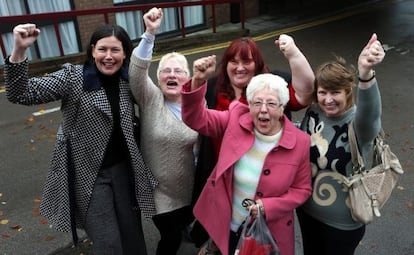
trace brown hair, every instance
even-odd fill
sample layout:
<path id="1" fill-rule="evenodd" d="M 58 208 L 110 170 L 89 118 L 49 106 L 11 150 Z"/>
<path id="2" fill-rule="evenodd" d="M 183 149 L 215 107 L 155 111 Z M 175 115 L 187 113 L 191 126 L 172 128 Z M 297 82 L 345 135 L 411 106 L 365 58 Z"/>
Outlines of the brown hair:
<path id="1" fill-rule="evenodd" d="M 356 84 L 356 73 L 355 68 L 351 65 L 347 66 L 346 61 L 340 57 L 336 57 L 336 60 L 327 62 L 319 66 L 316 72 L 315 79 L 315 90 L 314 99 L 317 100 L 317 88 L 321 87 L 328 90 L 340 90 L 344 89 L 346 94 L 347 106 L 347 110 L 353 105 L 354 101 L 352 90 Z"/>

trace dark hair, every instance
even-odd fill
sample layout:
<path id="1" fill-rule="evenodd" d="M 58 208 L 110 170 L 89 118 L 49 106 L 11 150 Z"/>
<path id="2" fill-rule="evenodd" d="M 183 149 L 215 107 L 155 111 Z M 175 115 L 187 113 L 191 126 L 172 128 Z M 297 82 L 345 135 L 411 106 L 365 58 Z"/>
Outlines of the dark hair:
<path id="1" fill-rule="evenodd" d="M 255 64 L 255 75 L 269 72 L 268 69 L 264 62 L 264 59 L 258 45 L 254 42 L 252 38 L 246 37 L 242 37 L 232 41 L 228 48 L 224 52 L 222 57 L 221 64 L 217 77 L 217 83 L 218 93 L 222 94 L 227 97 L 231 100 L 235 100 L 235 93 L 230 83 L 229 75 L 227 73 L 227 66 L 229 62 L 235 58 L 238 53 L 242 60 L 249 60 L 251 54 L 252 57 Z M 243 94 L 245 97 L 245 88 Z"/>
<path id="2" fill-rule="evenodd" d="M 344 89 L 346 94 L 347 106 L 348 108 L 352 106 L 353 102 L 353 96 L 352 91 L 356 84 L 356 71 L 355 67 L 351 65 L 347 66 L 345 59 L 340 57 L 336 56 L 336 60 L 327 62 L 319 66 L 316 72 L 315 77 L 315 91 L 314 89 L 315 96 L 315 100 L 317 100 L 317 89 L 319 86 L 325 89 L 330 90 L 340 90 Z"/>
<path id="3" fill-rule="evenodd" d="M 128 34 L 125 29 L 118 25 L 105 24 L 105 25 L 100 26 L 95 30 L 90 39 L 87 50 L 86 55 L 86 59 L 85 64 L 91 64 L 94 62 L 92 54 L 92 45 L 96 45 L 96 44 L 100 39 L 112 36 L 116 37 L 122 44 L 123 50 L 125 53 L 126 57 L 123 63 L 123 67 L 128 67 L 130 58 L 133 48 L 132 42 Z"/>

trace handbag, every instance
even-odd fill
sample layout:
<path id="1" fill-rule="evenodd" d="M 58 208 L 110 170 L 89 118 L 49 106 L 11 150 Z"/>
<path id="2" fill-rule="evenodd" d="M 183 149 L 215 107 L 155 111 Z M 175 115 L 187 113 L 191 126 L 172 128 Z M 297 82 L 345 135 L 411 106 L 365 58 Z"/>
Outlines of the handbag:
<path id="1" fill-rule="evenodd" d="M 239 240 L 234 255 L 279 255 L 279 249 L 276 243 L 267 226 L 266 221 L 263 214 L 260 210 L 259 205 L 257 208 L 258 212 L 256 217 L 254 217 L 249 213 L 243 225 Z"/>
<path id="2" fill-rule="evenodd" d="M 349 189 L 349 197 L 351 210 L 351 214 L 354 220 L 366 224 L 371 223 L 375 217 L 381 217 L 380 210 L 390 197 L 393 190 L 396 186 L 401 176 L 404 172 L 396 155 L 391 151 L 390 147 L 384 140 L 385 133 L 382 129 L 374 140 L 373 149 L 372 167 L 369 169 L 365 169 L 364 161 L 358 147 L 352 121 L 349 125 L 348 132 L 353 168 L 353 174 L 349 177 L 344 177 L 344 183 Z"/>

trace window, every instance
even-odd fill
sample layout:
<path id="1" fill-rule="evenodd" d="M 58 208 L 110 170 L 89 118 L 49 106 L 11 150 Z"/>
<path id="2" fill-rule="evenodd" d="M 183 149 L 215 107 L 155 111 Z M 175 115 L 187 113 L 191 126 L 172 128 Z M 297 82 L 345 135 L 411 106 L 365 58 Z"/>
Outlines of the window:
<path id="1" fill-rule="evenodd" d="M 50 12 L 67 11 L 71 10 L 71 0 L 0 0 L 0 16 L 8 16 L 32 14 Z M 42 32 L 35 44 L 27 50 L 27 55 L 29 59 L 36 59 L 60 56 L 59 47 L 53 25 L 51 20 L 45 20 L 37 23 Z M 74 19 L 60 19 L 58 27 L 62 43 L 63 49 L 65 55 L 79 52 L 79 42 L 78 42 Z M 12 30 L 15 24 L 6 24 L 2 27 L 8 31 L 0 30 L 5 47 L 7 52 L 11 52 L 13 45 L 13 39 Z"/>
<path id="2" fill-rule="evenodd" d="M 117 24 L 125 28 L 128 32 L 132 40 L 138 39 L 144 31 L 144 26 L 141 11 L 136 11 L 132 12 L 116 13 L 116 20 Z M 167 8 L 163 10 L 164 14 L 164 19 L 158 32 L 160 34 L 170 34 L 179 33 L 180 29 L 180 23 L 181 21 L 179 8 Z M 184 15 L 185 25 L 186 29 L 202 25 L 204 25 L 204 15 L 203 6 L 190 6 L 184 8 Z M 140 0 L 114 0 L 114 5 L 142 4 L 158 2 L 153 0 L 152 1 Z M 166 0 L 165 0 L 159 2 L 176 2 L 178 1 Z"/>

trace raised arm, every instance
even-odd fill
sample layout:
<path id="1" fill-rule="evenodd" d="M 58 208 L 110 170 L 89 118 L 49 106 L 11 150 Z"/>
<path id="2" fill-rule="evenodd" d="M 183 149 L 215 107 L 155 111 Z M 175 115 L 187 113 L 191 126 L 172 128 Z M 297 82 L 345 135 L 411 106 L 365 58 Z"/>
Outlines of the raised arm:
<path id="1" fill-rule="evenodd" d="M 198 59 L 194 61 L 193 66 L 193 76 L 191 80 L 191 90 L 194 90 L 198 88 L 207 82 L 207 80 L 213 76 L 215 72 L 216 64 L 216 55 L 210 55 L 212 56 L 203 57 Z"/>
<path id="2" fill-rule="evenodd" d="M 150 66 L 154 46 L 155 36 L 161 24 L 163 16 L 162 9 L 154 7 L 144 14 L 143 18 L 146 29 L 145 33 L 141 35 L 141 39 L 138 45 L 133 51 L 129 67 L 129 78 L 131 90 L 136 102 L 141 107 L 146 104 L 146 100 L 151 100 L 152 96 L 160 92 L 148 74 L 148 70 Z"/>
<path id="3" fill-rule="evenodd" d="M 299 103 L 305 106 L 309 105 L 313 101 L 314 81 L 314 73 L 309 63 L 304 55 L 296 45 L 292 37 L 283 33 L 279 38 L 275 40 L 275 45 L 279 47 L 280 51 L 282 52 L 289 63 L 292 75 L 292 84 L 295 91 L 295 95 Z"/>
<path id="4" fill-rule="evenodd" d="M 377 35 L 373 34 L 361 52 L 358 58 L 358 91 L 356 101 L 357 108 L 354 125 L 357 139 L 363 153 L 369 147 L 371 142 L 378 133 L 381 127 L 381 120 L 382 106 L 380 93 L 375 75 L 374 67 L 382 62 L 385 56 L 384 50 L 381 44 L 377 39 Z"/>
<path id="5" fill-rule="evenodd" d="M 133 54 L 135 56 L 142 59 L 151 59 L 153 51 L 155 36 L 161 24 L 163 17 L 163 12 L 161 8 L 154 7 L 144 14 L 143 18 L 146 30 L 144 34 L 141 36 L 141 40 L 137 47 L 134 49 Z"/>
<path id="6" fill-rule="evenodd" d="M 369 88 L 371 86 L 376 82 L 375 73 L 373 69 L 377 64 L 381 63 L 385 56 L 384 50 L 380 42 L 377 38 L 377 36 L 374 32 L 367 44 L 363 49 L 359 56 L 358 61 L 358 76 L 359 82 L 358 86 L 363 89 Z"/>
<path id="7" fill-rule="evenodd" d="M 40 34 L 40 29 L 37 28 L 35 24 L 32 24 L 29 23 L 25 24 L 21 24 L 16 26 L 13 30 L 14 42 L 14 46 L 10 57 L 9 60 L 11 63 L 16 63 L 24 61 L 26 58 L 26 49 L 32 45 L 37 39 Z"/>
<path id="8" fill-rule="evenodd" d="M 215 54 L 210 56 L 204 57 L 198 59 L 193 62 L 193 76 L 182 88 L 182 117 L 185 124 L 200 133 L 207 136 L 216 137 L 222 136 L 228 121 L 228 111 L 219 111 L 206 108 L 205 95 L 207 88 L 207 79 L 211 77 L 214 74 L 216 65 L 216 58 Z"/>

